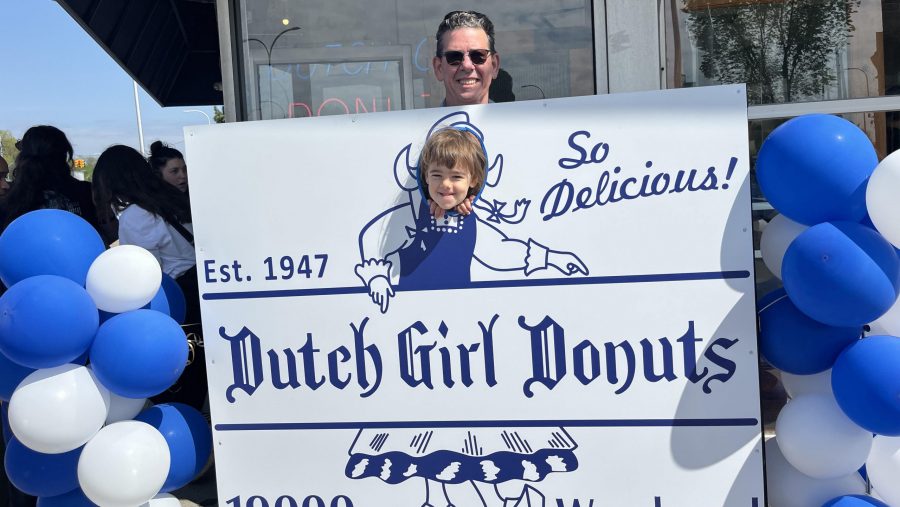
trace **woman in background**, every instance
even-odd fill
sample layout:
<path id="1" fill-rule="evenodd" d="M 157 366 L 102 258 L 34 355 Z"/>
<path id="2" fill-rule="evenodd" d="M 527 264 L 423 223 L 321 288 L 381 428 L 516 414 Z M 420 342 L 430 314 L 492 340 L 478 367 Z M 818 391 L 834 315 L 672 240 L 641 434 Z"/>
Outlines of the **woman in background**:
<path id="1" fill-rule="evenodd" d="M 15 162 L 15 178 L 2 201 L 0 230 L 5 229 L 13 220 L 31 211 L 48 208 L 65 210 L 77 214 L 97 228 L 96 214 L 91 195 L 91 184 L 72 177 L 73 147 L 63 132 L 53 126 L 36 126 L 28 129 L 17 145 L 20 151 Z"/>
<path id="2" fill-rule="evenodd" d="M 162 271 L 174 279 L 184 292 L 186 303 L 186 325 L 200 323 L 199 295 L 190 208 L 186 194 L 156 176 L 143 156 L 131 147 L 118 145 L 106 149 L 97 160 L 92 178 L 94 199 L 102 222 L 118 220 L 118 235 L 120 244 L 141 246 L 151 252 L 160 263 Z M 202 355 L 202 347 L 195 350 L 194 360 L 173 389 L 154 398 L 157 402 L 178 401 L 201 409 L 206 395 L 205 361 Z"/>
<path id="3" fill-rule="evenodd" d="M 175 187 L 180 191 L 186 193 L 188 189 L 187 169 L 185 164 L 184 157 L 181 152 L 171 147 L 164 144 L 160 141 L 156 141 L 150 146 L 151 152 L 148 161 L 153 169 L 158 172 L 159 176 L 166 182 Z"/>

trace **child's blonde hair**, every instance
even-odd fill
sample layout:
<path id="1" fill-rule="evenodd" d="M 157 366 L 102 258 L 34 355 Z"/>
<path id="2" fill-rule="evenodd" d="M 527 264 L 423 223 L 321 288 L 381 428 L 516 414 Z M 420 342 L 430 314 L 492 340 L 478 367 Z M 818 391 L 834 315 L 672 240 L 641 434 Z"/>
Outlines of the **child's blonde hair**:
<path id="1" fill-rule="evenodd" d="M 420 154 L 419 169 L 419 183 L 422 189 L 427 193 L 427 187 L 424 176 L 427 172 L 428 168 L 434 165 L 442 165 L 450 169 L 457 167 L 464 167 L 468 170 L 472 180 L 472 186 L 468 195 L 477 195 L 485 180 L 486 155 L 480 142 L 472 132 L 449 127 L 434 132 L 427 140 Z"/>

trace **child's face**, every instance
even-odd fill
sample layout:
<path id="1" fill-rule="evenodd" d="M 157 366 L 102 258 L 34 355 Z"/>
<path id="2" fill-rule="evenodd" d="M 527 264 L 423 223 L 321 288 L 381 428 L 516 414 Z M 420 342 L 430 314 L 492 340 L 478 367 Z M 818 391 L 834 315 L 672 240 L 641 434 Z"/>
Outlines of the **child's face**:
<path id="1" fill-rule="evenodd" d="M 429 197 L 441 208 L 445 210 L 451 210 L 461 203 L 467 196 L 472 186 L 471 172 L 465 167 L 457 166 L 453 168 L 448 168 L 442 165 L 434 164 L 425 173 Z"/>

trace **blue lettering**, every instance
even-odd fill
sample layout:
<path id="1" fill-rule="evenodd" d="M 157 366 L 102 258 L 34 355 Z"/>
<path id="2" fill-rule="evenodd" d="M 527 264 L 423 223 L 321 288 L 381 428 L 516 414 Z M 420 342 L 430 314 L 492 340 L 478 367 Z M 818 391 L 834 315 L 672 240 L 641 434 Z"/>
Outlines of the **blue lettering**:
<path id="1" fill-rule="evenodd" d="M 357 375 L 357 383 L 364 391 L 359 395 L 363 398 L 371 396 L 380 386 L 382 375 L 382 362 L 380 352 L 375 344 L 365 345 L 364 338 L 364 329 L 370 318 L 366 317 L 361 323 L 359 327 L 350 324 L 354 334 L 354 347 Z M 366 361 L 368 357 L 371 361 L 375 371 L 375 377 L 374 381 L 370 383 L 368 376 L 368 371 Z"/>
<path id="2" fill-rule="evenodd" d="M 563 328 L 549 316 L 545 316 L 543 320 L 534 326 L 529 326 L 526 322 L 524 316 L 520 316 L 518 320 L 519 326 L 529 331 L 532 357 L 532 377 L 526 381 L 523 387 L 523 393 L 530 399 L 534 394 L 531 386 L 536 383 L 543 385 L 549 390 L 553 389 L 566 374 L 565 339 Z"/>
<path id="3" fill-rule="evenodd" d="M 541 203 L 540 212 L 544 215 L 542 220 L 547 221 L 555 217 L 560 216 L 566 213 L 571 205 L 573 196 L 574 189 L 573 185 L 564 178 L 562 181 L 554 185 L 545 195 Z M 545 212 L 546 206 L 552 195 L 553 197 L 552 211 Z"/>
<path id="4" fill-rule="evenodd" d="M 712 342 L 708 348 L 704 352 L 704 357 L 711 362 L 724 369 L 724 372 L 711 375 L 703 384 L 703 391 L 707 394 L 711 394 L 711 389 L 708 385 L 714 380 L 724 383 L 731 379 L 736 371 L 737 366 L 735 362 L 720 355 L 714 349 L 718 346 L 724 349 L 729 349 L 739 341 L 725 338 L 719 338 Z"/>
<path id="5" fill-rule="evenodd" d="M 605 170 L 600 172 L 595 189 L 588 186 L 578 188 L 565 178 L 550 187 L 543 197 L 540 210 L 543 220 L 547 221 L 567 213 L 623 201 L 674 193 L 722 190 L 729 188 L 728 183 L 719 184 L 719 177 L 715 166 L 709 166 L 700 183 L 697 169 L 679 170 L 671 174 L 665 172 L 651 173 L 617 180 L 623 169 L 620 165 L 610 171 Z M 564 169 L 574 169 L 583 165 L 605 162 L 611 149 L 607 143 L 599 143 L 593 146 L 589 157 L 587 150 L 576 142 L 579 136 L 591 137 L 588 131 L 578 131 L 569 136 L 568 145 L 578 153 L 579 158 L 559 158 L 558 165 Z M 731 157 L 727 171 L 726 182 L 730 180 L 738 161 L 737 157 Z M 646 170 L 652 170 L 653 162 L 648 160 L 645 164 Z"/>
<path id="6" fill-rule="evenodd" d="M 215 268 L 210 267 L 216 262 L 213 260 L 205 260 L 204 263 L 204 271 L 205 279 L 206 283 L 214 283 L 217 281 L 209 275 L 215 274 Z"/>
<path id="7" fill-rule="evenodd" d="M 659 341 L 662 346 L 663 356 L 663 373 L 657 375 L 654 370 L 654 363 L 653 344 L 646 338 L 640 341 L 643 354 L 643 363 L 644 375 L 647 380 L 654 383 L 664 379 L 672 381 L 677 378 L 674 372 L 673 355 L 672 345 L 666 337 L 662 337 Z"/>
<path id="8" fill-rule="evenodd" d="M 295 389 L 301 386 L 297 373 L 297 367 L 296 358 L 291 349 L 286 348 L 282 351 L 287 360 L 286 363 L 288 375 L 288 379 L 285 381 L 281 379 L 279 358 L 277 354 L 273 349 L 267 352 L 269 359 L 272 372 L 272 382 L 274 387 L 280 390 L 290 387 Z"/>
<path id="9" fill-rule="evenodd" d="M 401 369 L 400 376 L 404 382 L 412 387 L 424 385 L 429 389 L 433 389 L 431 353 L 436 350 L 439 359 L 443 385 L 449 388 L 454 387 L 458 379 L 467 388 L 474 384 L 472 372 L 473 356 L 480 351 L 483 351 L 485 381 L 488 386 L 492 387 L 497 384 L 494 364 L 493 327 L 499 316 L 495 314 L 487 326 L 482 322 L 478 322 L 482 336 L 482 343 L 458 344 L 454 346 L 438 346 L 436 342 L 416 346 L 413 342 L 413 334 L 424 336 L 429 333 L 428 327 L 420 321 L 415 322 L 398 334 L 398 349 Z M 447 339 L 450 329 L 442 320 L 436 329 L 442 339 Z"/>
<path id="10" fill-rule="evenodd" d="M 614 344 L 610 342 L 605 343 L 604 347 L 606 355 L 607 375 L 607 381 L 612 385 L 616 385 L 619 381 L 617 365 L 617 349 L 621 348 L 625 355 L 626 367 L 626 377 L 622 386 L 615 391 L 615 394 L 622 394 L 629 388 L 633 381 L 635 372 L 635 355 L 631 343 L 624 341 L 618 344 Z"/>
<path id="11" fill-rule="evenodd" d="M 569 146 L 580 154 L 579 159 L 569 158 L 561 158 L 558 162 L 559 167 L 566 169 L 574 169 L 579 167 L 587 162 L 588 153 L 585 149 L 576 143 L 575 139 L 579 136 L 584 136 L 589 139 L 591 134 L 587 131 L 576 131 L 569 136 L 568 141 Z"/>
<path id="12" fill-rule="evenodd" d="M 709 370 L 704 367 L 702 373 L 697 373 L 696 352 L 696 343 L 703 340 L 696 337 L 694 329 L 694 321 L 689 321 L 688 328 L 684 335 L 677 339 L 676 341 L 682 344 L 683 351 L 684 369 L 686 376 L 692 383 L 696 383 L 705 377 Z"/>
<path id="13" fill-rule="evenodd" d="M 429 345 L 421 345 L 414 348 L 412 334 L 413 330 L 421 336 L 428 332 L 427 328 L 421 321 L 417 321 L 398 334 L 398 350 L 400 355 L 401 377 L 409 386 L 414 387 L 423 384 L 429 389 L 433 389 L 433 385 L 431 379 L 431 369 L 429 352 L 436 346 L 436 342 Z M 419 377 L 416 376 L 416 365 L 415 356 L 419 357 L 419 364 L 421 372 Z"/>
<path id="14" fill-rule="evenodd" d="M 221 337 L 230 342 L 231 347 L 232 367 L 234 383 L 226 389 L 226 400 L 234 404 L 236 400 L 233 394 L 234 390 L 240 390 L 251 396 L 261 384 L 263 380 L 262 369 L 262 363 L 259 338 L 251 332 L 248 328 L 244 327 L 234 336 L 228 335 L 223 327 L 219 327 L 219 333 Z M 250 351 L 248 350 L 248 338 Z"/>

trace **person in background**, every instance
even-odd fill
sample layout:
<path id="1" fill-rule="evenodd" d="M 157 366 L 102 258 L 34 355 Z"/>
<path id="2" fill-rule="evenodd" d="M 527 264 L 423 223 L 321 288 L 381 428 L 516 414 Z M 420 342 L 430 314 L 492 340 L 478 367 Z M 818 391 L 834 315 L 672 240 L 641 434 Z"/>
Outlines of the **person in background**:
<path id="1" fill-rule="evenodd" d="M 10 188 L 9 179 L 9 168 L 8 164 L 4 158 L 0 157 L 0 200 L 6 195 Z"/>
<path id="2" fill-rule="evenodd" d="M 491 81 L 497 78 L 500 67 L 500 57 L 495 48 L 494 25 L 485 14 L 473 11 L 454 11 L 445 15 L 436 32 L 436 55 L 432 60 L 435 77 L 445 86 L 444 106 L 457 106 L 488 103 Z"/>
<path id="3" fill-rule="evenodd" d="M 25 507 L 32 507 L 36 505 L 36 498 L 32 497 L 21 492 L 10 483 L 5 472 L 4 463 L 0 461 L 0 506 Z M 6 402 L 0 402 L 0 418 L 2 418 L 2 438 L 0 438 L 0 454 L 5 455 L 5 450 L 12 433 L 8 426 L 8 418 L 7 414 L 8 406 Z M 0 156 L 0 199 L 3 199 L 10 188 L 9 179 L 9 166 L 5 159 Z M 0 283 L 0 295 L 7 289 Z"/>
<path id="4" fill-rule="evenodd" d="M 166 182 L 175 187 L 182 192 L 188 192 L 188 187 L 187 168 L 183 156 L 181 152 L 159 141 L 155 141 L 150 147 L 151 151 L 148 161 L 153 169 L 158 172 L 159 176 Z"/>
<path id="5" fill-rule="evenodd" d="M 5 229 L 13 220 L 31 211 L 48 208 L 65 210 L 77 214 L 97 228 L 95 207 L 91 198 L 91 183 L 77 180 L 72 175 L 73 148 L 63 132 L 53 126 L 36 126 L 27 130 L 24 136 L 16 145 L 20 151 L 15 162 L 15 178 L 2 200 L 0 207 L 0 230 Z"/>
<path id="6" fill-rule="evenodd" d="M 110 223 L 118 218 L 118 236 L 120 245 L 137 245 L 150 251 L 160 263 L 163 272 L 173 278 L 184 292 L 186 303 L 185 325 L 200 323 L 199 295 L 190 208 L 187 195 L 154 174 L 147 160 L 133 148 L 117 145 L 106 149 L 97 160 L 92 178 L 94 199 L 102 222 Z M 174 388 L 154 398 L 155 402 L 178 401 L 201 410 L 207 393 L 205 365 L 201 347 L 195 351 L 193 362 L 186 369 Z"/>

